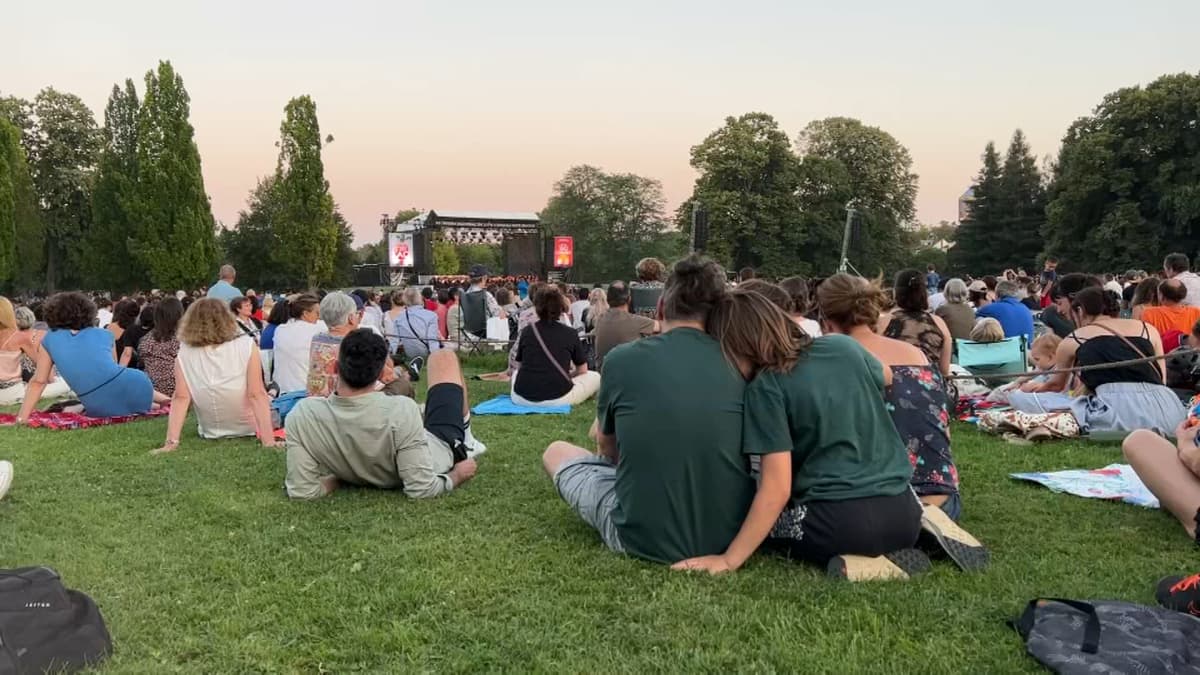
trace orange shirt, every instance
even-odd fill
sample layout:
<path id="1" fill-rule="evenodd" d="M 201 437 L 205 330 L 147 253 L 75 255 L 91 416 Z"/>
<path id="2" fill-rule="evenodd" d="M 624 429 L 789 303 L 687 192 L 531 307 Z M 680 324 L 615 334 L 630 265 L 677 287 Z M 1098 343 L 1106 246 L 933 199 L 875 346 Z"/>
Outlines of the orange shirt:
<path id="1" fill-rule="evenodd" d="M 1174 329 L 1185 334 L 1191 334 L 1192 329 L 1200 318 L 1200 307 L 1178 305 L 1174 306 L 1154 306 L 1145 308 L 1142 315 L 1142 320 L 1156 327 L 1161 336 Z"/>

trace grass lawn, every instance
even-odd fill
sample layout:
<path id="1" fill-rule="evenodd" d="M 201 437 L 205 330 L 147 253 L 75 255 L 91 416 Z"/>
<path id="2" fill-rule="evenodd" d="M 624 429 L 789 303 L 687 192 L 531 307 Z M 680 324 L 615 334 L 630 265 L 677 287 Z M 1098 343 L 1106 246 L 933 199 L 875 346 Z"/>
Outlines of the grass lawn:
<path id="1" fill-rule="evenodd" d="M 147 454 L 164 439 L 166 419 L 74 432 L 0 429 L 0 456 L 17 467 L 13 492 L 0 505 L 0 567 L 49 564 L 99 603 L 114 638 L 115 652 L 106 672 L 255 672 L 560 671 L 1039 672 L 1006 623 L 1033 597 L 1116 598 L 1153 603 L 1153 582 L 1163 574 L 1196 571 L 1196 553 L 1179 526 L 1164 512 L 1055 494 L 1008 478 L 1008 472 L 1102 466 L 1121 457 L 1116 445 L 1065 443 L 1017 447 L 958 426 L 953 444 L 964 486 L 964 525 L 991 547 L 995 561 L 987 572 L 969 577 L 941 560 L 930 575 L 909 583 L 848 584 L 826 580 L 821 571 L 769 556 L 756 556 L 738 573 L 718 578 L 691 576 L 609 553 L 558 498 L 540 467 L 540 452 L 554 439 L 584 443 L 593 410 L 585 405 L 568 416 L 476 419 L 474 431 L 489 447 L 474 481 L 446 498 L 417 503 L 393 492 L 349 489 L 317 503 L 291 503 L 283 496 L 284 455 L 247 441 L 201 442 L 189 422 L 179 453 L 158 458 Z M 475 403 L 505 390 L 503 385 L 472 382 Z"/>

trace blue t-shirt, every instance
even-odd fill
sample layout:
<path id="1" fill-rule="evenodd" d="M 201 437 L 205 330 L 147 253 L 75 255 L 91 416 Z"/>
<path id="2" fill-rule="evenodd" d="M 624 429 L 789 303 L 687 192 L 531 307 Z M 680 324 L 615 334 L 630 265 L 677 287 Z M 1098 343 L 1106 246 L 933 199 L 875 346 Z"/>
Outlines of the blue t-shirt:
<path id="1" fill-rule="evenodd" d="M 929 272 L 926 274 L 927 292 L 931 295 L 937 293 L 941 278 L 939 274 L 935 272 Z"/>
<path id="2" fill-rule="evenodd" d="M 241 291 L 228 282 L 222 280 L 215 283 L 208 291 L 207 298 L 215 298 L 227 302 L 242 295 Z"/>
<path id="3" fill-rule="evenodd" d="M 264 328 L 260 336 L 259 346 L 261 350 L 272 350 L 273 346 L 274 336 L 277 325 L 269 322 Z"/>
<path id="4" fill-rule="evenodd" d="M 1032 341 L 1034 329 L 1032 313 L 1027 307 L 1014 297 L 1005 297 L 978 310 L 976 314 L 977 319 L 988 318 L 993 318 L 1001 324 L 1006 338 L 1024 335 L 1029 345 Z"/>

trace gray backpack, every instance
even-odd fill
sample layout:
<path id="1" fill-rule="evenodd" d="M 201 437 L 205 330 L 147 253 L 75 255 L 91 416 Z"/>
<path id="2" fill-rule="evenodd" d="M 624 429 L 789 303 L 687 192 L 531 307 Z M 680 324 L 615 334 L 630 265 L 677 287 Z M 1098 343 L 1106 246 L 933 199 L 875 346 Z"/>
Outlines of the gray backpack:
<path id="1" fill-rule="evenodd" d="M 1114 601 L 1085 602 L 1061 599 L 1038 599 L 1030 602 L 1019 619 L 1013 624 L 1024 640 L 1029 654 L 1052 671 L 1065 674 L 1156 673 L 1200 674 L 1200 619 L 1181 612 L 1131 603 Z"/>

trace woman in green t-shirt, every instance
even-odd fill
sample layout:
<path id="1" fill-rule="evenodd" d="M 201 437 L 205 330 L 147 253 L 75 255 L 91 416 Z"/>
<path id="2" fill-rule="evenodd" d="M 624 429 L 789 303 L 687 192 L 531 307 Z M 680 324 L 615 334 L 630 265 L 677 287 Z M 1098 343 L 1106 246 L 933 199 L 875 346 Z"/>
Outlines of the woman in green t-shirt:
<path id="1" fill-rule="evenodd" d="M 793 495 L 771 531 L 771 541 L 792 556 L 826 567 L 831 575 L 852 579 L 905 578 L 929 568 L 928 556 L 914 549 L 921 529 L 922 507 L 908 486 L 912 472 L 904 446 L 885 408 L 883 392 L 890 375 L 874 357 L 846 335 L 811 339 L 796 327 L 786 314 L 757 291 L 735 290 L 710 319 L 709 330 L 721 343 L 726 356 L 754 377 L 746 389 L 743 452 L 764 455 L 787 447 L 792 450 Z"/>

